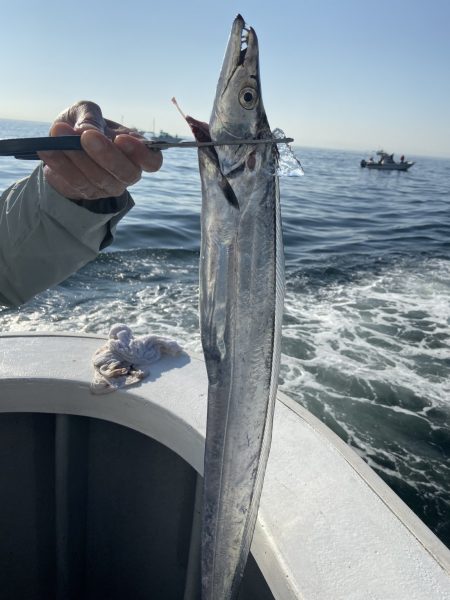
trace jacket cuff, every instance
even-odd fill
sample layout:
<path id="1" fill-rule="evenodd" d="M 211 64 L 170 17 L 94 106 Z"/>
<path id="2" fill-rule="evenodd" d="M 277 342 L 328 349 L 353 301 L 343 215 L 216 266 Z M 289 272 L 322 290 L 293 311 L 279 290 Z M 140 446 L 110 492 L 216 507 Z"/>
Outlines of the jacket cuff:
<path id="1" fill-rule="evenodd" d="M 120 197 L 113 197 L 90 201 L 86 200 L 71 200 L 59 194 L 45 179 L 43 167 L 43 162 L 34 173 L 38 179 L 40 208 L 73 236 L 77 238 L 95 251 L 102 249 L 111 243 L 113 239 L 113 233 L 116 223 L 135 205 L 130 195 L 126 190 Z"/>

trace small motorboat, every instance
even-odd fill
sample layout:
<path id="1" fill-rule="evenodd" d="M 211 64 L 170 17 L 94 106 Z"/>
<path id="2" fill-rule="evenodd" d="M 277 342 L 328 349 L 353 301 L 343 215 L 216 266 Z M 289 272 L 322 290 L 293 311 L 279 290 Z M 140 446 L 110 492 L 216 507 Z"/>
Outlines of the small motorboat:
<path id="1" fill-rule="evenodd" d="M 407 171 L 410 167 L 414 165 L 415 163 L 411 161 L 405 161 L 404 156 L 401 156 L 400 162 L 394 162 L 394 155 L 381 150 L 376 153 L 379 158 L 378 160 L 374 160 L 371 156 L 368 160 L 363 159 L 360 163 L 361 167 L 365 168 L 381 170 L 388 170 Z"/>
<path id="2" fill-rule="evenodd" d="M 151 140 L 153 141 L 160 142 L 177 143 L 182 141 L 184 139 L 176 135 L 174 136 L 165 131 L 161 130 L 160 131 L 159 135 L 157 135 L 153 133 L 151 136 Z"/>

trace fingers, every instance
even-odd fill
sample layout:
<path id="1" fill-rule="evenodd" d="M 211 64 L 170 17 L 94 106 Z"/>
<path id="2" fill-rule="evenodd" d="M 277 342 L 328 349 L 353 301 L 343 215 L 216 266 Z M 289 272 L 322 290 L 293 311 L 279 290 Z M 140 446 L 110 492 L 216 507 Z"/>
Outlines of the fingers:
<path id="1" fill-rule="evenodd" d="M 140 178 L 141 170 L 138 165 L 134 164 L 116 145 L 103 135 L 96 131 L 91 130 L 83 132 L 81 139 L 81 143 L 84 150 L 88 157 L 106 172 L 110 174 L 125 185 L 130 185 L 136 182 Z"/>
<path id="2" fill-rule="evenodd" d="M 44 172 L 47 180 L 60 194 L 73 199 L 89 199 L 93 200 L 112 196 L 116 197 L 121 195 L 127 187 L 135 183 L 141 178 L 142 170 L 153 172 L 158 170 L 163 162 L 161 152 L 151 151 L 137 139 L 127 135 L 119 135 L 114 143 L 99 132 L 94 130 L 87 130 L 82 133 L 81 140 L 84 152 L 71 151 L 61 152 L 44 152 L 38 153 L 46 165 Z M 66 124 L 59 124 L 54 126 L 53 131 L 63 135 L 70 133 L 70 127 Z"/>
<path id="3" fill-rule="evenodd" d="M 152 150 L 147 147 L 137 138 L 132 135 L 118 135 L 114 140 L 114 144 L 136 165 L 141 169 L 147 172 L 156 172 L 161 168 L 163 161 L 163 157 L 160 150 Z"/>
<path id="4" fill-rule="evenodd" d="M 88 129 L 96 129 L 99 131 L 104 132 L 106 127 L 106 123 L 99 106 L 93 102 L 89 101 L 79 101 L 65 110 L 56 118 L 55 123 L 60 122 L 66 123 L 73 127 L 74 131 L 79 134 Z"/>
<path id="5" fill-rule="evenodd" d="M 96 103 L 89 101 L 79 101 L 59 114 L 54 123 L 66 123 L 72 127 L 75 133 L 80 134 L 84 131 L 90 129 L 95 129 L 103 133 L 112 140 L 119 134 L 129 134 L 141 139 L 145 139 L 136 128 L 130 128 L 109 119 L 104 119 L 101 109 Z"/>
<path id="6" fill-rule="evenodd" d="M 138 131 L 129 129 L 113 121 L 103 119 L 100 106 L 88 101 L 80 101 L 62 112 L 53 123 L 50 132 L 51 136 L 72 135 L 81 135 L 81 142 L 84 152 L 72 151 L 38 152 L 39 156 L 45 163 L 44 173 L 48 183 L 62 195 L 72 199 L 89 199 L 93 200 L 113 196 L 120 196 L 126 188 L 139 180 L 143 171 L 154 172 L 162 166 L 162 155 L 160 151 L 149 150 L 142 142 L 143 138 Z"/>
<path id="7" fill-rule="evenodd" d="M 63 152 L 46 152 L 41 154 L 45 163 L 44 170 L 44 174 L 47 181 L 59 194 L 71 199 L 96 199 L 108 196 L 105 192 L 100 192 L 73 163 L 67 155 Z"/>
<path id="8" fill-rule="evenodd" d="M 81 141 L 84 151 L 50 152 L 41 153 L 46 164 L 45 173 L 48 182 L 60 193 L 72 199 L 97 199 L 112 196 L 116 197 L 121 195 L 127 187 L 137 182 L 141 176 L 141 169 L 127 158 L 115 145 L 102 134 L 95 130 L 86 130 L 81 137 Z"/>
<path id="9" fill-rule="evenodd" d="M 84 149 L 91 158 L 106 171 L 112 174 L 114 177 L 127 186 L 132 184 L 139 180 L 142 170 L 153 172 L 158 171 L 162 164 L 162 153 L 159 151 L 151 151 L 137 138 L 130 135 L 118 135 L 112 144 L 105 136 L 93 131 L 85 131 L 81 137 L 81 142 Z"/>
<path id="10" fill-rule="evenodd" d="M 145 137 L 139 133 L 139 131 L 135 128 L 129 128 L 121 124 L 115 122 L 105 118 L 105 123 L 106 125 L 104 133 L 113 141 L 117 135 L 124 134 L 128 134 L 140 139 L 145 139 Z"/>
<path id="11" fill-rule="evenodd" d="M 73 135 L 77 135 L 73 127 L 67 123 L 55 121 L 51 127 L 49 134 L 51 136 L 58 136 Z"/>

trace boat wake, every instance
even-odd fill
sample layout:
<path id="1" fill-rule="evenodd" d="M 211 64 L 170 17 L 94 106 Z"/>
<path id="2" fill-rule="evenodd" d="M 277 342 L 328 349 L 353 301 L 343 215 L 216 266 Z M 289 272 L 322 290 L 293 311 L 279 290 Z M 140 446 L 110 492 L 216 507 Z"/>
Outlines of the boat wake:
<path id="1" fill-rule="evenodd" d="M 281 376 L 281 388 L 318 416 L 357 451 L 446 543 L 450 545 L 450 492 L 448 485 L 450 474 L 450 437 L 448 426 L 450 419 L 450 376 L 448 363 L 450 332 L 450 261 L 430 257 L 420 263 L 404 259 L 375 273 L 362 270 L 353 274 L 353 281 L 342 281 L 342 274 L 335 275 L 328 284 L 315 288 L 296 276 L 288 285 Z"/>
<path id="2" fill-rule="evenodd" d="M 358 265 L 341 262 L 294 271 L 288 276 L 283 333 L 280 388 L 320 418 L 346 441 L 370 464 L 445 543 L 450 547 L 450 433 L 450 376 L 448 359 L 450 348 L 450 261 L 434 256 L 418 258 L 399 257 L 394 260 L 368 259 Z M 110 326 L 125 319 L 137 335 L 151 332 L 177 340 L 187 351 L 201 353 L 198 319 L 198 252 L 156 249 L 105 253 L 59 287 L 42 294 L 19 309 L 4 309 L 0 313 L 2 331 L 69 331 L 107 335 Z"/>

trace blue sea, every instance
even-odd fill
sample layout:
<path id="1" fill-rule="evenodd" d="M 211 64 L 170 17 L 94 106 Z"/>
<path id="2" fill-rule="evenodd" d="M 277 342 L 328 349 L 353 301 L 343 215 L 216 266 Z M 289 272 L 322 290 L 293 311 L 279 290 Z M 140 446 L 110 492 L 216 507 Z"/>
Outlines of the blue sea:
<path id="1" fill-rule="evenodd" d="M 306 175 L 281 178 L 281 198 L 287 273 L 280 388 L 326 423 L 368 463 L 450 548 L 450 160 L 406 156 L 417 163 L 406 173 L 369 171 L 358 166 L 363 154 L 345 151 L 297 148 Z M 201 352 L 197 310 L 201 191 L 195 149 L 165 151 L 163 168 L 157 174 L 147 174 L 130 190 L 137 205 L 120 224 L 114 245 L 63 284 L 45 292 L 19 309 L 0 309 L 0 331 L 67 331 L 106 334 L 113 323 L 126 321 L 138 334 L 152 331 L 175 338 L 189 351 Z M 47 135 L 47 124 L 0 120 L 0 138 Z M 34 164 L 9 158 L 0 158 L 0 189 L 29 174 Z"/>

